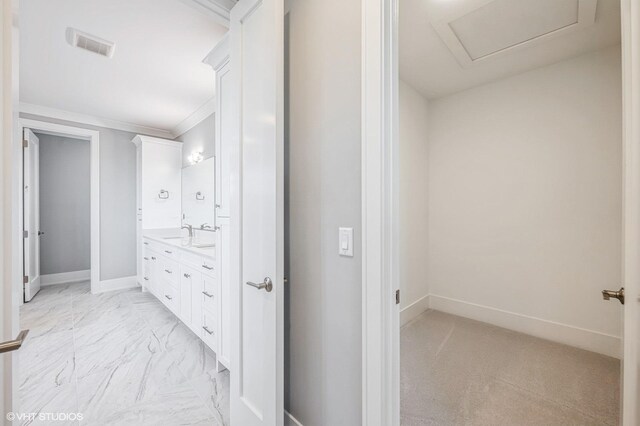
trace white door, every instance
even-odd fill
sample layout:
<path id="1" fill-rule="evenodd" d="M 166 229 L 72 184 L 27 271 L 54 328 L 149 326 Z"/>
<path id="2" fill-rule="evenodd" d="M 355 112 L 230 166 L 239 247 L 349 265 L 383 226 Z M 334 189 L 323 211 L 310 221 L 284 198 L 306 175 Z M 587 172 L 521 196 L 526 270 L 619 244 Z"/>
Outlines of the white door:
<path id="1" fill-rule="evenodd" d="M 232 298 L 235 307 L 232 311 L 233 340 L 231 366 L 231 416 L 233 424 L 247 426 L 283 425 L 284 348 L 283 327 L 283 267 L 284 220 L 283 185 L 283 0 L 240 0 L 231 11 L 230 39 L 231 43 L 231 71 L 236 85 L 238 152 L 233 155 L 242 173 L 232 172 L 230 196 L 239 198 L 231 210 L 232 235 L 238 239 L 239 270 L 231 273 L 240 276 L 232 280 Z"/>
<path id="2" fill-rule="evenodd" d="M 24 302 L 30 301 L 40 289 L 40 226 L 39 203 L 39 140 L 30 129 L 24 128 L 24 188 L 23 192 L 24 214 Z"/>

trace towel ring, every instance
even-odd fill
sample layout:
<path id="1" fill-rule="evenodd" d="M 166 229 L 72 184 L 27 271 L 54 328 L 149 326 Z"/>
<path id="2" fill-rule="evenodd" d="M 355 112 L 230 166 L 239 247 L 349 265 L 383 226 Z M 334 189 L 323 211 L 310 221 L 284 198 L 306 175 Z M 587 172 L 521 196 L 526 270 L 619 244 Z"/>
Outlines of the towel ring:
<path id="1" fill-rule="evenodd" d="M 161 189 L 158 195 L 158 198 L 161 199 L 168 199 L 169 197 L 169 191 L 162 189 Z"/>
<path id="2" fill-rule="evenodd" d="M 195 195 L 196 200 L 204 200 L 205 198 L 199 190 Z"/>

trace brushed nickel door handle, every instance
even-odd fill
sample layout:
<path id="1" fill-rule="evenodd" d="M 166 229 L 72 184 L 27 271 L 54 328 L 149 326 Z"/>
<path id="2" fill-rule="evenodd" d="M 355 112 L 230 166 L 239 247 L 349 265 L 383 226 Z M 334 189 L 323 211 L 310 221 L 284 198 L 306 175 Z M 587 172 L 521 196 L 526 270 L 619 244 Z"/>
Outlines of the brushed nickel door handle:
<path id="1" fill-rule="evenodd" d="M 30 330 L 26 329 L 20 332 L 16 338 L 16 339 L 0 343 L 0 353 L 3 353 L 18 350 L 22 345 L 29 331 Z"/>
<path id="2" fill-rule="evenodd" d="M 246 284 L 255 288 L 259 290 L 264 289 L 268 292 L 271 292 L 273 288 L 272 280 L 268 277 L 265 277 L 263 283 L 255 284 L 257 283 L 250 282 L 246 282 Z"/>
<path id="3" fill-rule="evenodd" d="M 604 290 L 602 291 L 602 295 L 604 300 L 610 300 L 611 298 L 615 298 L 619 300 L 621 304 L 624 304 L 625 302 L 624 287 L 623 287 L 619 289 L 621 290 L 616 291 L 612 290 Z"/>

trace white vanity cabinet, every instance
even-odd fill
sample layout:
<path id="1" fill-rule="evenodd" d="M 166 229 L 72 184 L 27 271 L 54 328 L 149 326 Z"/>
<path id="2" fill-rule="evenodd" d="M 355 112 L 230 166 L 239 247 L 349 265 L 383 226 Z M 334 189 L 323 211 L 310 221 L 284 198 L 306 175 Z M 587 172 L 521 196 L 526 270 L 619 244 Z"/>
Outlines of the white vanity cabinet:
<path id="1" fill-rule="evenodd" d="M 229 354 L 221 351 L 229 352 L 229 342 L 221 340 L 230 336 L 230 324 L 228 319 L 222 317 L 224 312 L 227 317 L 230 303 L 228 285 L 222 285 L 217 265 L 218 255 L 217 247 L 204 250 L 193 249 L 163 242 L 161 237 L 154 238 L 144 237 L 143 242 L 144 275 L 143 279 L 149 291 L 157 298 L 216 353 L 219 369 L 228 368 Z"/>
<path id="2" fill-rule="evenodd" d="M 181 224 L 181 182 L 182 160 L 182 143 L 153 137 L 138 135 L 132 141 L 136 147 L 137 172 L 136 177 L 137 225 L 137 236 L 138 246 L 137 255 L 138 265 L 137 269 L 138 283 L 145 289 L 142 237 L 144 230 L 150 229 L 179 228 Z"/>

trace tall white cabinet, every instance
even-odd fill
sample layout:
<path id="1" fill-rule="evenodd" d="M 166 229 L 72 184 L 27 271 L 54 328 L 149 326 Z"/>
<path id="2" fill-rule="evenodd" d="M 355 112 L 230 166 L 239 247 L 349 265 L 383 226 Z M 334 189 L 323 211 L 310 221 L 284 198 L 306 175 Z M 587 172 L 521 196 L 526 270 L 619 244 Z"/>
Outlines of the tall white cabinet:
<path id="1" fill-rule="evenodd" d="M 215 70 L 216 90 L 215 144 L 216 172 L 216 244 L 216 251 L 217 277 L 219 284 L 218 308 L 220 324 L 219 330 L 217 355 L 228 368 L 231 358 L 231 307 L 230 256 L 231 242 L 230 223 L 231 219 L 229 202 L 230 196 L 230 155 L 234 143 L 233 124 L 233 91 L 230 68 L 230 50 L 228 34 L 209 54 L 205 60 Z"/>
<path id="2" fill-rule="evenodd" d="M 182 158 L 182 143 L 148 136 L 138 135 L 131 141 L 136 145 L 137 153 L 137 269 L 138 283 L 145 289 L 143 265 L 143 249 L 142 239 L 144 230 L 177 228 L 181 228 L 181 180 Z"/>

